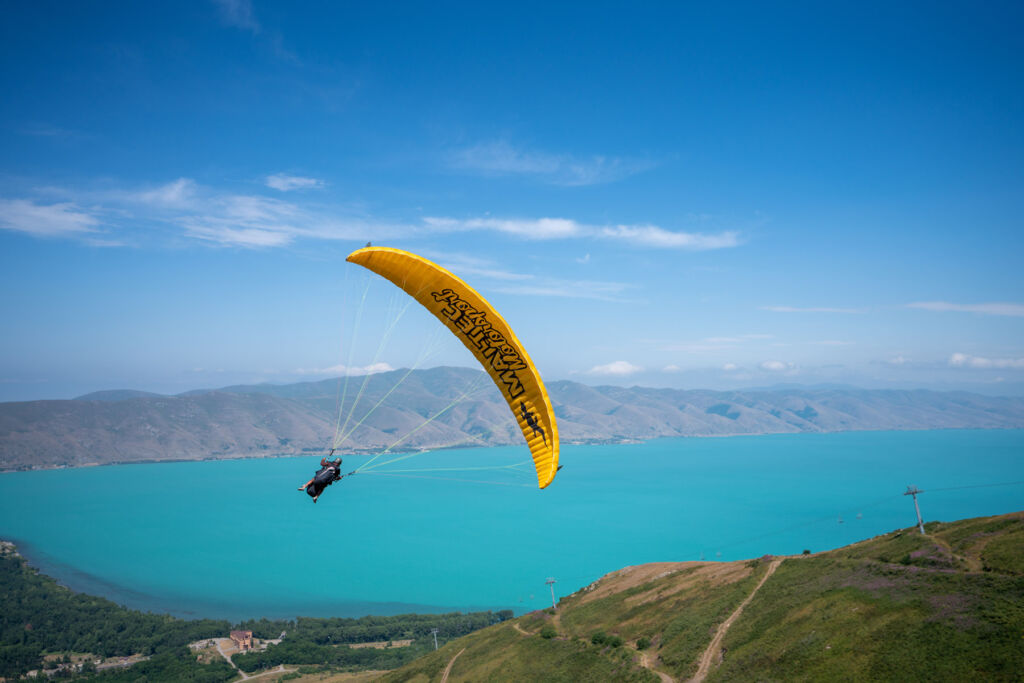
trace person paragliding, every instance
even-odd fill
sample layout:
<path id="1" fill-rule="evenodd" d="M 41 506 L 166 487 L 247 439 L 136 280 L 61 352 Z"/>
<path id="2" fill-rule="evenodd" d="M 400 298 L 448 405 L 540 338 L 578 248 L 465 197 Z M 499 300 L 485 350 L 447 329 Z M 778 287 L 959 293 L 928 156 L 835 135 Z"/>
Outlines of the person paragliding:
<path id="1" fill-rule="evenodd" d="M 319 497 L 326 488 L 343 477 L 340 472 L 340 467 L 343 460 L 339 457 L 332 461 L 327 460 L 326 456 L 320 460 L 321 467 L 308 482 L 300 486 L 297 490 L 304 491 L 313 498 L 313 502 L 316 503 Z"/>
<path id="2" fill-rule="evenodd" d="M 524 348 L 500 313 L 475 290 L 457 276 L 435 263 L 413 253 L 386 247 L 375 247 L 369 244 L 349 254 L 346 261 L 359 265 L 391 282 L 407 293 L 436 318 L 469 350 L 491 379 L 515 418 L 533 459 L 539 489 L 549 487 L 560 469 L 558 428 L 553 407 L 538 371 Z M 323 457 L 320 470 L 298 490 L 304 490 L 316 501 L 326 487 L 343 477 L 340 472 L 341 459 L 332 462 Z M 367 463 L 344 476 L 350 476 L 367 467 Z M 390 447 L 368 462 L 390 451 Z"/>

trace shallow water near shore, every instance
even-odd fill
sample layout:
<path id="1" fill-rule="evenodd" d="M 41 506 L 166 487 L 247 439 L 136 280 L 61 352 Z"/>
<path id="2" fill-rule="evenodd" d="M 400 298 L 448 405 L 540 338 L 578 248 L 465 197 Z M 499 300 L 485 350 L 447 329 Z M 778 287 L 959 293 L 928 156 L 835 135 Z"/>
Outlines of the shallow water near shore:
<path id="1" fill-rule="evenodd" d="M 315 505 L 295 488 L 315 471 L 318 457 L 128 465 L 0 474 L 0 538 L 14 540 L 33 565 L 76 590 L 104 596 L 134 608 L 189 617 L 357 616 L 408 612 L 511 608 L 519 612 L 551 604 L 546 578 L 556 578 L 555 597 L 574 591 L 612 570 L 652 561 L 728 560 L 829 549 L 916 523 L 912 499 L 901 495 L 911 483 L 925 491 L 919 502 L 926 522 L 998 514 L 1024 509 L 1024 431 L 864 432 L 669 439 L 633 444 L 562 447 L 563 469 L 549 489 L 538 491 L 533 474 L 511 471 L 461 472 L 437 469 L 503 465 L 523 460 L 524 447 L 429 452 L 387 468 L 393 476 L 356 475 L 332 485 Z M 367 460 L 345 457 L 345 470 Z"/>

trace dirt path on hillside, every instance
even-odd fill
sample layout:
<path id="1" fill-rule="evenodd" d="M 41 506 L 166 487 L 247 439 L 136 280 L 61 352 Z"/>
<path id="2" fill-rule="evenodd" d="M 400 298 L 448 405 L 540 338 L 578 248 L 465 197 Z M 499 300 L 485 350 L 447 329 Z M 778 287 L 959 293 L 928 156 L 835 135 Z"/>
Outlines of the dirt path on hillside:
<path id="1" fill-rule="evenodd" d="M 444 671 L 443 675 L 441 679 L 441 683 L 447 683 L 450 673 L 454 664 L 456 660 L 465 650 L 465 647 L 452 657 Z"/>
<path id="2" fill-rule="evenodd" d="M 987 544 L 991 541 L 998 537 L 997 534 L 983 534 L 972 544 L 964 548 L 962 553 L 956 553 L 949 542 L 935 535 L 929 534 L 925 534 L 925 536 L 940 546 L 946 549 L 955 558 L 965 562 L 968 572 L 980 572 L 984 571 L 984 564 L 981 556 Z"/>
<path id="3" fill-rule="evenodd" d="M 714 637 L 701 658 L 698 670 L 688 683 L 699 683 L 703 681 L 710 671 L 711 666 L 714 660 L 720 658 L 721 646 L 725 634 L 734 621 L 739 617 L 743 609 L 753 598 L 758 591 L 779 566 L 784 558 L 773 559 L 765 574 L 752 591 L 736 609 L 718 628 Z"/>
<path id="4" fill-rule="evenodd" d="M 676 683 L 674 678 L 668 674 L 655 668 L 655 663 L 657 659 L 656 655 L 653 656 L 646 652 L 640 652 L 640 665 L 655 674 L 661 679 L 662 683 Z"/>
<path id="5" fill-rule="evenodd" d="M 533 634 L 527 631 L 520 627 L 518 623 L 514 623 L 512 624 L 514 628 L 514 629 L 524 636 L 532 636 Z"/>

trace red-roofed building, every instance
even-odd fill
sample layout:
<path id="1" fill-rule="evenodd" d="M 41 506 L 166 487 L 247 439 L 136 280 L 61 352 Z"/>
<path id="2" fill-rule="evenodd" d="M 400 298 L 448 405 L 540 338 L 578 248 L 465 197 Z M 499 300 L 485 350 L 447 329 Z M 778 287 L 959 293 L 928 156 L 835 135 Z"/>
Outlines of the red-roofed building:
<path id="1" fill-rule="evenodd" d="M 253 648 L 253 636 L 252 631 L 245 630 L 247 631 L 231 631 L 230 636 L 240 651 L 246 651 Z"/>

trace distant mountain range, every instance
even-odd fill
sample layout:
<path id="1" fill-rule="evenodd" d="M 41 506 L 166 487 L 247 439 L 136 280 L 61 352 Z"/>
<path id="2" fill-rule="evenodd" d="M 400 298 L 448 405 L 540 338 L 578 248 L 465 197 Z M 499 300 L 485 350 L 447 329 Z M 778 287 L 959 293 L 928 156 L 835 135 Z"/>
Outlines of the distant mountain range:
<path id="1" fill-rule="evenodd" d="M 490 445 L 522 443 L 521 435 L 498 392 L 484 373 L 468 368 L 443 367 L 426 370 L 400 370 L 368 376 L 281 385 L 234 386 L 168 396 L 128 390 L 101 391 L 69 400 L 0 403 L 0 470 L 148 461 L 271 456 L 326 452 L 337 433 L 347 435 L 339 451 L 356 452 Z M 963 392 L 867 390 L 825 387 L 728 392 L 583 385 L 567 380 L 547 384 L 563 442 L 616 442 L 663 437 L 872 430 L 1024 428 L 1024 398 L 984 396 Z"/>

